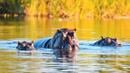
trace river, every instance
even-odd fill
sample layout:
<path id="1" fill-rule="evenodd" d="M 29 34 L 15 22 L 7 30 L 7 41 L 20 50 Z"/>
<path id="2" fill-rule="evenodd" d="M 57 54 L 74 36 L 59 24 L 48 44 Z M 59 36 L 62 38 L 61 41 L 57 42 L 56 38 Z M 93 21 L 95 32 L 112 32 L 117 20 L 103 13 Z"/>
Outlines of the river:
<path id="1" fill-rule="evenodd" d="M 50 19 L 44 18 L 30 17 L 27 17 L 23 18 L 1 18 L 0 25 L 0 72 L 3 73 L 129 73 L 130 71 L 130 32 L 129 34 L 130 28 L 130 24 L 129 26 L 130 20 L 128 19 L 81 19 L 75 18 L 77 19 L 60 19 L 56 18 Z M 75 62 L 73 63 L 61 62 L 55 62 L 53 59 L 53 55 L 51 50 L 47 49 L 46 49 L 42 51 L 35 51 L 34 55 L 30 55 L 26 54 L 18 55 L 16 49 L 17 41 L 26 40 L 36 40 L 42 38 L 52 37 L 56 31 L 56 30 L 62 28 L 75 28 L 77 29 L 76 34 L 80 44 L 80 48 L 77 54 L 77 58 Z M 121 47 L 104 47 L 92 46 L 88 45 L 91 44 L 95 41 L 101 38 L 99 37 L 102 36 L 107 37 L 107 36 L 119 39 L 119 41 L 124 45 Z"/>

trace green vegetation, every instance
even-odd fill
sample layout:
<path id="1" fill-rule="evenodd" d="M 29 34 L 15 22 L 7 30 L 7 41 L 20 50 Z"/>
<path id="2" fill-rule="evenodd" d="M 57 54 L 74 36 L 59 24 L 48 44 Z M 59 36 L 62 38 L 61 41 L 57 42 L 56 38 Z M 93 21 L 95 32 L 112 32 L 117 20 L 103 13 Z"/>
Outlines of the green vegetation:
<path id="1" fill-rule="evenodd" d="M 0 14 L 12 14 L 10 15 L 18 14 L 22 14 L 24 9 L 24 7 L 22 7 L 22 2 L 21 4 L 20 0 L 0 0 Z"/>

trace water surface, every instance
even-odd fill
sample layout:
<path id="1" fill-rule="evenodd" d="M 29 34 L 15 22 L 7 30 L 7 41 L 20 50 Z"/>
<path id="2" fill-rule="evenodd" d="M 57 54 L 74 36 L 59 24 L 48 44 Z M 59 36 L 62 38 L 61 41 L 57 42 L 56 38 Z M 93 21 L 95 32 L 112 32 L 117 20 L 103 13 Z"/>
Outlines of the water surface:
<path id="1" fill-rule="evenodd" d="M 129 23 L 130 23 L 129 19 L 111 20 L 88 19 L 67 19 L 63 20 L 55 18 L 56 19 L 36 18 L 30 18 L 14 19 L 10 18 L 12 19 L 1 19 L 0 24 L 0 72 L 3 73 L 129 73 L 130 71 L 130 41 L 130 35 L 129 30 L 130 32 L 130 27 Z M 53 36 L 53 35 L 58 28 L 76 28 L 77 30 L 76 34 L 80 44 L 80 49 L 77 54 L 77 58 L 75 62 L 73 63 L 62 62 L 58 62 L 54 61 L 54 57 L 52 53 L 52 50 L 49 49 L 41 51 L 37 51 L 32 55 L 26 54 L 18 55 L 16 50 L 15 48 L 17 44 L 17 41 L 28 40 L 26 41 L 34 40 L 34 41 L 40 38 L 44 38 Z M 101 37 L 99 36 L 104 36 L 117 37 L 123 45 L 122 47 L 106 47 L 90 46 L 89 44 L 93 43 L 95 41 Z"/>

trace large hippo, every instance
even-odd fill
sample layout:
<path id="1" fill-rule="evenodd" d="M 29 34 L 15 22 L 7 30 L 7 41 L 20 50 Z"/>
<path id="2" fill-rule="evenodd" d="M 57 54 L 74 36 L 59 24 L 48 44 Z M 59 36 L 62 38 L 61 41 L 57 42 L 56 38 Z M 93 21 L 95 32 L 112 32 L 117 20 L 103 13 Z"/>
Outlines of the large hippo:
<path id="1" fill-rule="evenodd" d="M 49 48 L 53 49 L 53 52 L 56 57 L 64 58 L 62 57 L 70 58 L 74 57 L 77 49 L 78 49 L 78 41 L 75 37 L 75 33 L 76 29 L 72 29 L 62 28 L 63 29 L 58 29 L 52 38 L 45 38 L 35 41 L 34 43 L 32 42 L 22 41 L 24 42 L 18 42 L 18 44 L 16 48 L 19 50 L 32 50 L 41 48 L 46 49 L 44 48 Z"/>
<path id="2" fill-rule="evenodd" d="M 93 44 L 91 45 L 96 46 L 116 46 L 117 47 L 122 45 L 118 42 L 117 38 L 115 38 L 105 37 L 105 38 L 101 36 L 101 39 L 97 41 Z"/>

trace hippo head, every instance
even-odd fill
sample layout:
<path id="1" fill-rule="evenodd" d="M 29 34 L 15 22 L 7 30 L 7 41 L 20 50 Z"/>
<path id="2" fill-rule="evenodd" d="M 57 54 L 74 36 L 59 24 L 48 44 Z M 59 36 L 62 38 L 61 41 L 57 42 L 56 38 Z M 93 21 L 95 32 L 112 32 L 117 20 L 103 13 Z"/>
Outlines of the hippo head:
<path id="1" fill-rule="evenodd" d="M 75 33 L 76 29 L 69 31 L 67 35 L 73 38 L 74 36 L 75 38 Z"/>
<path id="2" fill-rule="evenodd" d="M 106 41 L 104 42 L 108 44 L 106 45 L 113 46 L 120 46 L 122 45 L 118 42 L 117 38 L 114 38 L 106 37 L 104 41 Z"/>
<path id="3" fill-rule="evenodd" d="M 70 52 L 70 48 L 71 50 L 70 44 L 73 45 L 72 41 L 72 37 L 73 39 L 75 37 L 75 33 L 76 29 L 75 29 L 61 28 L 63 29 L 58 29 L 54 36 L 53 35 L 52 42 L 52 47 L 54 50 L 54 55 L 59 58 L 60 57 L 69 57 L 70 53 L 69 55 Z"/>
<path id="4" fill-rule="evenodd" d="M 54 36 L 53 35 L 52 42 L 52 48 L 61 48 L 65 39 L 66 39 L 68 34 L 72 36 L 74 36 L 74 31 L 76 31 L 76 29 L 74 29 L 62 28 L 63 29 L 58 29 Z"/>
<path id="5" fill-rule="evenodd" d="M 121 45 L 122 44 L 118 42 L 117 38 L 111 38 L 111 40 L 117 44 L 115 45 L 120 47 Z"/>
<path id="6" fill-rule="evenodd" d="M 31 42 L 26 42 L 28 41 L 19 42 L 19 40 L 16 48 L 19 50 L 33 50 L 34 49 L 33 45 L 33 41 Z"/>
<path id="7" fill-rule="evenodd" d="M 118 47 L 122 45 L 118 42 L 117 38 L 105 37 L 101 36 L 101 39 L 95 42 L 93 45 L 104 46 L 114 46 Z"/>

